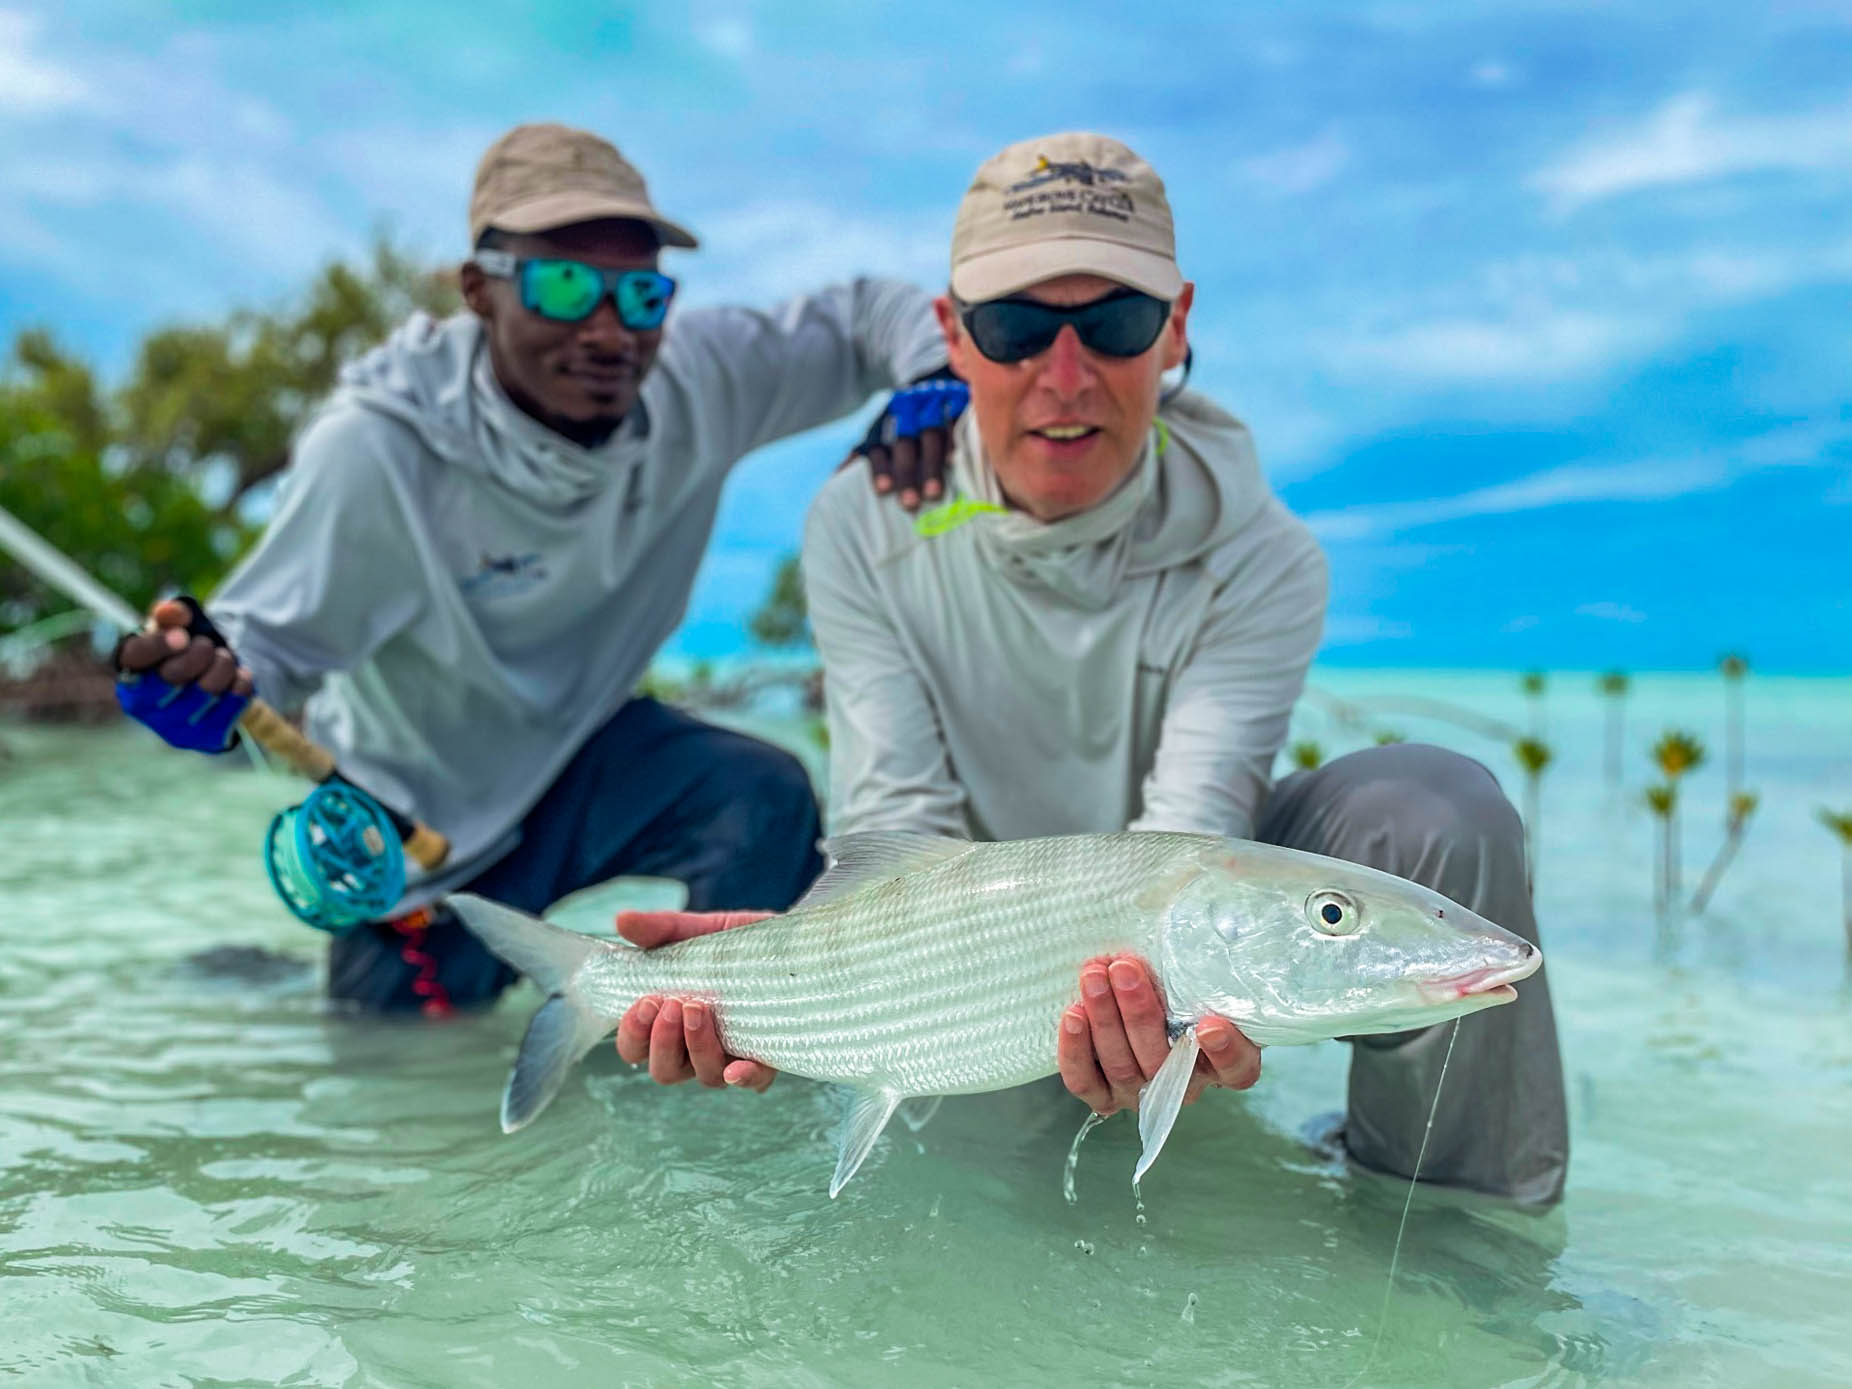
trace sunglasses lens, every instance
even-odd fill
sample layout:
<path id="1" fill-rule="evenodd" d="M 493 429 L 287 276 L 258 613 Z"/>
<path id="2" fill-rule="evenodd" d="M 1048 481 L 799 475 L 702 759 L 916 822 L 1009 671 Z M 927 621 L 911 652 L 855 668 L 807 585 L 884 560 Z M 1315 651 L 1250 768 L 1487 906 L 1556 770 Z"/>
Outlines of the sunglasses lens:
<path id="1" fill-rule="evenodd" d="M 577 321 L 592 314 L 602 293 L 603 279 L 594 268 L 573 261 L 555 260 L 529 260 L 522 267 L 523 302 L 529 309 L 545 317 L 562 321 Z"/>
<path id="2" fill-rule="evenodd" d="M 1076 316 L 1075 324 L 1083 345 L 1103 355 L 1123 358 L 1141 355 L 1153 345 L 1169 316 L 1169 305 L 1163 301 L 1141 293 L 1114 297 L 1088 305 Z"/>
<path id="3" fill-rule="evenodd" d="M 1085 348 L 1108 357 L 1136 357 L 1152 347 L 1169 315 L 1169 303 L 1151 296 L 1129 291 L 1073 308 L 1057 308 L 1025 300 L 992 300 L 968 307 L 965 323 L 981 354 L 998 363 L 1014 363 L 1040 354 L 1052 346 L 1064 325 L 1072 324 Z"/>
<path id="4" fill-rule="evenodd" d="M 655 271 L 631 271 L 622 275 L 617 282 L 617 301 L 620 319 L 624 326 L 634 331 L 651 331 L 660 327 L 665 319 L 675 287 L 674 280 Z"/>
<path id="5" fill-rule="evenodd" d="M 966 313 L 966 326 L 981 353 L 989 359 L 1002 363 L 1013 363 L 1040 354 L 1054 343 L 1064 319 L 1040 305 L 1016 300 L 995 300 L 972 305 Z"/>

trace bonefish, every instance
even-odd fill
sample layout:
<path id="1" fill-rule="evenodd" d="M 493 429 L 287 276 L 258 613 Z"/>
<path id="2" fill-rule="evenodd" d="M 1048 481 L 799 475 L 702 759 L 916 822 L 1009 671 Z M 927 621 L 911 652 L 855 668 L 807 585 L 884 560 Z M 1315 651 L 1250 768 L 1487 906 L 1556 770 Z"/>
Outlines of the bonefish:
<path id="1" fill-rule="evenodd" d="M 903 1099 L 1008 1088 L 1055 1073 L 1058 1019 L 1077 998 L 1080 965 L 1100 955 L 1129 952 L 1147 959 L 1163 989 L 1174 1047 L 1140 1099 L 1141 1177 L 1159 1153 L 1179 1111 L 1198 1052 L 1194 1024 L 1214 1012 L 1263 1046 L 1414 1029 L 1508 1002 L 1543 961 L 1537 948 L 1427 888 L 1361 865 L 1257 843 L 1191 834 L 1128 832 L 984 843 L 887 832 L 840 837 L 825 844 L 833 866 L 802 901 L 784 915 L 646 952 L 562 929 L 467 893 L 448 898 L 473 933 L 549 995 L 530 1024 L 502 1099 L 501 1126 L 511 1132 L 530 1122 L 558 1091 L 570 1068 L 646 993 L 707 1000 L 726 1051 L 796 1074 L 849 1086 L 855 1094 L 830 1189 L 833 1197 L 852 1176 Z"/>

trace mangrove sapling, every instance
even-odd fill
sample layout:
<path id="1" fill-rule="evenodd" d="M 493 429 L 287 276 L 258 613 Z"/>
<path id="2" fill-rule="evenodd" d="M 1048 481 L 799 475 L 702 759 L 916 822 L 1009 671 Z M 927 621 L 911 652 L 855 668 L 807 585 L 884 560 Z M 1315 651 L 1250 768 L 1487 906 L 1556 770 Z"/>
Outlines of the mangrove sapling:
<path id="1" fill-rule="evenodd" d="M 1309 770 L 1318 767 L 1323 760 L 1322 748 L 1316 741 L 1303 740 L 1290 745 L 1289 756 L 1295 767 L 1299 769 Z"/>
<path id="2" fill-rule="evenodd" d="M 1531 736 L 1539 740 L 1543 738 L 1546 725 L 1544 699 L 1547 687 L 1545 673 L 1533 670 L 1524 674 L 1520 682 L 1521 689 L 1530 701 L 1531 715 Z"/>
<path id="3" fill-rule="evenodd" d="M 1818 812 L 1819 820 L 1839 839 L 1842 850 L 1842 875 L 1843 913 L 1848 952 L 1852 955 L 1852 811 L 1840 813 L 1821 807 Z"/>
<path id="4" fill-rule="evenodd" d="M 1747 659 L 1740 654 L 1730 653 L 1720 658 L 1719 669 L 1724 681 L 1725 695 L 1725 766 L 1727 807 L 1742 790 L 1744 770 L 1744 711 L 1743 707 L 1744 681 L 1748 667 Z M 1729 822 L 1729 811 L 1726 807 L 1726 828 Z"/>
<path id="5" fill-rule="evenodd" d="M 1656 914 L 1665 914 L 1670 902 L 1671 852 L 1671 822 L 1676 807 L 1677 791 L 1675 784 L 1667 783 L 1648 787 L 1644 793 L 1644 800 L 1658 823 L 1658 852 L 1655 859 L 1654 890 L 1654 906 Z"/>
<path id="6" fill-rule="evenodd" d="M 1701 742 L 1692 734 L 1671 730 L 1662 735 L 1652 750 L 1652 757 L 1670 786 L 1676 789 L 1683 775 L 1699 766 L 1705 760 L 1705 750 Z M 1675 795 L 1667 812 L 1667 844 L 1664 857 L 1665 869 L 1665 899 L 1668 904 L 1680 895 L 1681 851 L 1676 799 Z"/>
<path id="7" fill-rule="evenodd" d="M 1540 738 L 1527 737 L 1516 740 L 1512 750 L 1525 775 L 1525 797 L 1524 822 L 1529 879 L 1534 892 L 1536 880 L 1540 837 L 1541 778 L 1553 756 L 1552 750 Z"/>
<path id="8" fill-rule="evenodd" d="M 1726 835 L 1691 901 L 1690 910 L 1694 915 L 1702 912 L 1713 894 L 1723 874 L 1738 852 L 1750 818 L 1759 804 L 1759 796 L 1751 792 L 1737 792 L 1730 796 L 1727 810 Z"/>
<path id="9" fill-rule="evenodd" d="M 1622 754 L 1624 727 L 1624 702 L 1630 686 L 1630 679 L 1624 671 L 1612 670 L 1601 675 L 1597 682 L 1597 690 L 1607 701 L 1605 752 L 1606 778 L 1610 786 L 1618 787 L 1623 779 Z"/>
<path id="10" fill-rule="evenodd" d="M 1403 734 L 1393 729 L 1384 728 L 1376 731 L 1373 736 L 1374 745 L 1383 746 L 1405 743 L 1406 739 Z"/>

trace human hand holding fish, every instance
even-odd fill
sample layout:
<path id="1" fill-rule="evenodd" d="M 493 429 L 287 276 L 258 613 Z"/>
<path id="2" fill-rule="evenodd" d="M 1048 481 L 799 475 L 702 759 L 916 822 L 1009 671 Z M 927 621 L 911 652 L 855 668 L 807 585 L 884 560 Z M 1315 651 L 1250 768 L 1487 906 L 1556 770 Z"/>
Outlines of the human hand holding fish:
<path id="1" fill-rule="evenodd" d="M 1080 970 L 1079 993 L 1082 1000 L 1064 1013 L 1057 1049 L 1061 1076 L 1069 1091 L 1103 1117 L 1138 1106 L 1140 1092 L 1155 1077 L 1171 1050 L 1162 991 L 1144 961 L 1133 955 L 1092 959 Z M 722 1046 L 707 1003 L 646 994 L 626 1011 L 615 1036 L 618 1054 L 633 1066 L 647 1063 L 653 1080 L 674 1085 L 694 1078 L 709 1088 L 735 1087 L 763 1093 L 778 1072 L 760 1062 L 733 1057 Z M 1208 1086 L 1244 1090 L 1258 1081 L 1261 1051 L 1229 1022 L 1210 1014 L 1197 1028 L 1202 1050 L 1183 1103 L 1193 1103 Z M 620 912 L 617 933 L 641 948 L 649 949 L 769 918 L 771 912 Z"/>

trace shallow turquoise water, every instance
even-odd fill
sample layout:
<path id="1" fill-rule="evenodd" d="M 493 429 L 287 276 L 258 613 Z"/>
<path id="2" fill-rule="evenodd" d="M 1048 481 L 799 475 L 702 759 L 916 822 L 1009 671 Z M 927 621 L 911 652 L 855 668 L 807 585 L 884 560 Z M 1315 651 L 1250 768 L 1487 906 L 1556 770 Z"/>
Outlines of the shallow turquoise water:
<path id="1" fill-rule="evenodd" d="M 318 1001 L 318 940 L 273 906 L 254 855 L 262 823 L 292 787 L 164 753 L 128 730 L 97 734 L 4 728 L 0 788 L 0 1379 L 32 1385 L 987 1384 L 1028 1382 L 1343 1385 L 1366 1366 L 1406 1186 L 1347 1173 L 1298 1136 L 1342 1098 L 1342 1047 L 1270 1050 L 1258 1089 L 1188 1110 L 1136 1208 L 1127 1184 L 1137 1138 L 1122 1118 L 1087 1139 L 1071 1207 L 1059 1183 L 1079 1106 L 1035 1093 L 953 1102 L 918 1136 L 896 1128 L 837 1202 L 826 1199 L 837 1109 L 827 1090 L 785 1077 L 764 1097 L 657 1089 L 600 1052 L 535 1128 L 504 1138 L 493 1121 L 500 1084 L 534 997 L 522 990 L 489 1015 L 433 1026 L 331 1016 Z M 1840 1385 L 1852 1381 L 1852 997 L 1841 930 L 1837 847 L 1810 818 L 1819 803 L 1852 808 L 1852 682 L 1751 680 L 1749 778 L 1765 805 L 1710 914 L 1660 930 L 1649 911 L 1651 821 L 1600 781 L 1600 708 L 1581 676 L 1552 690 L 1539 897 L 1564 1032 L 1576 1150 L 1568 1201 L 1543 1219 L 1423 1192 L 1416 1197 L 1382 1346 L 1362 1382 L 1375 1385 Z M 1670 723 L 1693 728 L 1719 749 L 1721 701 L 1713 678 L 1645 678 L 1632 699 L 1631 785 L 1644 780 L 1643 742 Z M 1341 674 L 1322 683 L 1346 695 L 1423 692 L 1521 722 L 1528 717 L 1509 677 Z M 1717 843 L 1724 787 L 1714 764 L 1693 777 L 1685 819 L 1688 882 Z M 1400 715 L 1386 722 L 1478 753 L 1513 786 L 1507 753 L 1468 734 Z M 1296 731 L 1338 751 L 1362 740 L 1307 708 Z"/>

